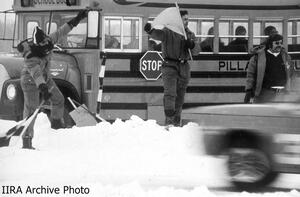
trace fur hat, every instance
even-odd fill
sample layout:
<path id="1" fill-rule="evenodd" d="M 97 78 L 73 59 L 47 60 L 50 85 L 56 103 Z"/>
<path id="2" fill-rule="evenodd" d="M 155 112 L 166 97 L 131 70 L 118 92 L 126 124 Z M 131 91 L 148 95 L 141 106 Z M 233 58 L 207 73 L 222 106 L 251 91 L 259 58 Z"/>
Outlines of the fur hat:
<path id="1" fill-rule="evenodd" d="M 46 37 L 46 34 L 42 31 L 44 30 L 40 29 L 37 25 L 34 29 L 33 34 L 33 42 L 34 44 L 38 44 L 43 41 Z"/>

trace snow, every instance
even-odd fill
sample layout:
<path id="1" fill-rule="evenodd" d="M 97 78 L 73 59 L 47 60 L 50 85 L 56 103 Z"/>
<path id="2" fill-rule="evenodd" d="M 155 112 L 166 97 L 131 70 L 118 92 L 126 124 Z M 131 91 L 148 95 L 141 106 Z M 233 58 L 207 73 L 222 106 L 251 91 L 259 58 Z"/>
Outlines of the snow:
<path id="1" fill-rule="evenodd" d="M 188 197 L 204 196 L 209 197 L 223 196 L 232 197 L 300 197 L 299 188 L 292 188 L 286 192 L 271 192 L 257 193 L 216 191 L 209 188 L 220 187 L 231 187 L 229 180 L 224 169 L 224 159 L 210 157 L 204 154 L 201 127 L 195 123 L 190 123 L 181 128 L 175 127 L 167 131 L 153 120 L 145 121 L 136 116 L 132 116 L 130 120 L 124 121 L 117 119 L 114 123 L 102 122 L 94 126 L 79 128 L 75 126 L 70 129 L 51 130 L 46 114 L 40 113 L 36 121 L 33 144 L 36 150 L 21 149 L 22 140 L 17 137 L 13 138 L 9 147 L 0 147 L 0 191 L 1 197 L 12 196 L 69 196 L 106 197 L 163 197 L 168 196 L 177 197 L 181 196 Z M 16 123 L 12 121 L 0 120 L 0 136 Z M 17 194 L 7 192 L 7 188 L 11 186 L 15 187 Z"/>

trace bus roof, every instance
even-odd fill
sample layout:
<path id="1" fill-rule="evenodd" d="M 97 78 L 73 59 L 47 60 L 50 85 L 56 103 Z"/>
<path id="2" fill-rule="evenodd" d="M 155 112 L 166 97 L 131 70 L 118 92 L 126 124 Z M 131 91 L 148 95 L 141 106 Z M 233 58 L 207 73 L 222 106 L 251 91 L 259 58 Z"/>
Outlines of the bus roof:
<path id="1" fill-rule="evenodd" d="M 245 1 L 237 0 L 200 0 L 202 1 L 196 0 L 178 0 L 177 2 L 181 8 L 185 8 L 214 9 L 251 9 L 255 10 L 260 9 L 260 10 L 267 9 L 300 9 L 300 0 L 249 0 Z M 141 7 L 169 7 L 174 5 L 174 0 L 164 0 L 163 2 L 158 0 L 144 0 L 146 1 L 140 0 L 111 0 L 120 5 L 135 5 Z"/>
<path id="2" fill-rule="evenodd" d="M 109 5 L 116 6 L 131 6 L 143 8 L 162 8 L 174 6 L 176 1 L 172 0 L 166 0 L 162 1 L 158 0 L 83 0 L 72 0 L 76 4 L 72 6 L 68 6 L 65 4 L 65 0 L 39 0 L 35 1 L 23 0 L 14 0 L 13 9 L 16 11 L 25 11 L 58 10 L 72 10 L 83 9 L 90 5 L 91 3 L 96 2 L 100 3 L 100 7 L 105 7 Z M 246 1 L 240 0 L 182 0 L 176 0 L 180 8 L 193 9 L 205 9 L 238 10 L 288 10 L 292 9 L 296 10 L 300 9 L 300 0 L 248 0 Z"/>

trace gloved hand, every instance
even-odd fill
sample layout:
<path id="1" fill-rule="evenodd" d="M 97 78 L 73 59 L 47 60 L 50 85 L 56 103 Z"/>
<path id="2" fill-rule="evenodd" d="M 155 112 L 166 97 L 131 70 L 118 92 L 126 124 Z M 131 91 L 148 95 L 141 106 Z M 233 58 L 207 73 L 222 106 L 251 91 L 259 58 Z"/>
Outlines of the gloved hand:
<path id="1" fill-rule="evenodd" d="M 24 42 L 22 42 L 18 44 L 17 47 L 18 52 L 23 53 L 24 51 L 24 45 L 23 47 Z"/>
<path id="2" fill-rule="evenodd" d="M 151 33 L 152 28 L 151 23 L 146 23 L 144 27 L 144 31 L 148 33 Z"/>
<path id="3" fill-rule="evenodd" d="M 188 49 L 193 49 L 195 46 L 195 44 L 193 40 L 189 39 L 188 39 L 186 40 L 185 41 L 185 48 Z"/>
<path id="4" fill-rule="evenodd" d="M 82 19 L 86 18 L 88 14 L 88 10 L 87 9 L 85 10 L 81 10 L 77 15 L 77 16 L 72 19 L 68 22 L 67 22 L 71 27 L 72 28 L 78 25 Z"/>
<path id="5" fill-rule="evenodd" d="M 42 97 L 45 101 L 49 100 L 49 99 L 52 95 L 48 90 L 48 86 L 44 83 L 43 83 L 39 85 L 38 88 L 40 90 Z"/>
<path id="6" fill-rule="evenodd" d="M 251 98 L 255 97 L 254 96 L 253 91 L 251 90 L 246 90 L 246 93 L 244 99 L 244 103 L 250 103 Z"/>

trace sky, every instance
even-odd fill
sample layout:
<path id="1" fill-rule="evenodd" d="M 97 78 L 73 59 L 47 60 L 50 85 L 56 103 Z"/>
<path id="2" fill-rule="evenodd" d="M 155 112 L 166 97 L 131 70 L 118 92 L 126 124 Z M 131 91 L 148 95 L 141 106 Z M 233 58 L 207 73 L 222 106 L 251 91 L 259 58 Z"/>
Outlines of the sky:
<path id="1" fill-rule="evenodd" d="M 1 0 L 1 2 L 0 11 L 4 11 L 10 9 L 12 9 L 12 6 L 13 0 Z"/>
<path id="2" fill-rule="evenodd" d="M 164 197 L 168 196 L 177 197 L 217 197 L 221 196 L 230 197 L 300 197 L 300 177 L 285 175 L 276 182 L 283 187 L 290 188 L 286 191 L 255 193 L 223 191 L 218 191 L 210 188 L 225 188 L 232 187 L 224 167 L 225 159 L 212 157 L 204 155 L 202 132 L 201 127 L 195 123 L 189 123 L 181 128 L 175 127 L 167 131 L 154 120 L 145 121 L 134 115 L 129 120 L 125 121 L 118 119 L 113 123 L 103 122 L 93 126 L 54 130 L 50 128 L 50 123 L 45 114 L 39 113 L 35 125 L 35 136 L 32 141 L 36 150 L 21 149 L 22 140 L 17 136 L 12 139 L 9 147 L 0 147 L 0 191 L 1 197 L 9 197 L 62 196 L 76 196 L 73 192 L 82 192 L 80 197 Z M 17 122 L 0 120 L 0 137 Z M 5 189 L 9 186 L 20 188 L 21 193 L 16 194 L 8 193 Z M 38 193 L 43 187 L 45 192 L 57 190 L 58 194 L 45 194 L 31 193 L 34 187 Z"/>

